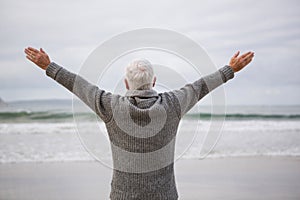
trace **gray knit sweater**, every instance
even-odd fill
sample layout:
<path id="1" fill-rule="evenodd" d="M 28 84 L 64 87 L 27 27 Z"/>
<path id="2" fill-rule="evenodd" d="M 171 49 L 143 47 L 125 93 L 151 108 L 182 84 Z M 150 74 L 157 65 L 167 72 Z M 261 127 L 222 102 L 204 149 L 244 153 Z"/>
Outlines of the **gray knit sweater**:
<path id="1" fill-rule="evenodd" d="M 109 136 L 114 165 L 110 197 L 111 200 L 174 200 L 178 199 L 174 173 L 174 155 L 176 134 L 179 123 L 183 115 L 187 112 L 203 97 L 215 88 L 234 77 L 234 72 L 230 66 L 226 66 L 211 74 L 200 79 L 177 90 L 162 93 L 158 93 L 154 90 L 128 90 L 125 96 L 109 93 L 88 82 L 81 77 L 52 62 L 46 69 L 46 74 L 55 80 L 77 96 L 95 112 L 105 123 Z"/>

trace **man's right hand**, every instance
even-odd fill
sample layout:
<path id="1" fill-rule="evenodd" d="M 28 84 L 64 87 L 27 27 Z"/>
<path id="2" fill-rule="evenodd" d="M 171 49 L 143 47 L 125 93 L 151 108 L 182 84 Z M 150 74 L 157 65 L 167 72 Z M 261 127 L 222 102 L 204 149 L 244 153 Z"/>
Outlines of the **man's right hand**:
<path id="1" fill-rule="evenodd" d="M 26 55 L 26 58 L 34 63 L 41 68 L 41 69 L 46 70 L 47 67 L 51 62 L 48 55 L 46 53 L 41 47 L 40 50 L 34 49 L 36 48 L 29 47 L 24 50 L 24 51 Z"/>
<path id="2" fill-rule="evenodd" d="M 231 59 L 229 65 L 233 70 L 235 72 L 237 72 L 241 70 L 242 69 L 251 62 L 254 56 L 254 52 L 249 52 L 242 54 L 244 55 L 239 56 L 240 51 L 239 53 L 239 51 L 234 54 L 234 55 Z"/>

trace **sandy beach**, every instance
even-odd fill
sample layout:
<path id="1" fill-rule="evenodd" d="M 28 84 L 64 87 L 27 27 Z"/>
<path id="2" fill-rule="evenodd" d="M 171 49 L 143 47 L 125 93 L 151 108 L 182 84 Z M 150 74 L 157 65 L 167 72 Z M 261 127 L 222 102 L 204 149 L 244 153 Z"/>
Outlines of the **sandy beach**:
<path id="1" fill-rule="evenodd" d="M 180 198 L 184 200 L 213 199 L 273 199 L 300 199 L 300 157 L 250 157 L 248 158 L 235 158 L 192 160 L 180 160 L 175 163 L 177 186 Z M 50 200 L 72 199 L 73 200 L 98 200 L 109 199 L 110 185 L 112 170 L 96 162 L 56 162 L 52 163 L 34 163 L 0 164 L 0 200 L 31 200 L 35 199 Z"/>

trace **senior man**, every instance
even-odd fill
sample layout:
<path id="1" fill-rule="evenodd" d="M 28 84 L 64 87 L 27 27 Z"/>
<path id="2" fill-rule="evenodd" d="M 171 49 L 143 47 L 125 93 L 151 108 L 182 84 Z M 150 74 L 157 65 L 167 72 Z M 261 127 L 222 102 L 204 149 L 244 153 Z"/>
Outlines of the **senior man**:
<path id="1" fill-rule="evenodd" d="M 78 75 L 72 73 L 55 63 L 50 61 L 49 57 L 43 49 L 38 50 L 31 47 L 25 49 L 26 57 L 42 69 L 45 70 L 47 75 L 55 80 L 77 96 L 86 104 L 102 119 L 106 126 L 110 141 L 114 168 L 110 196 L 110 200 L 174 200 L 178 199 L 178 195 L 176 185 L 174 171 L 174 159 L 175 139 L 179 123 L 185 113 L 187 113 L 198 101 L 215 88 L 233 78 L 235 72 L 238 72 L 251 62 L 254 56 L 254 52 L 248 52 L 240 56 L 238 52 L 234 54 L 229 63 L 215 72 L 186 85 L 179 89 L 162 93 L 158 93 L 153 89 L 156 79 L 152 65 L 148 60 L 144 59 L 133 60 L 126 68 L 125 83 L 127 91 L 125 96 L 110 93 L 105 91 L 90 83 Z"/>

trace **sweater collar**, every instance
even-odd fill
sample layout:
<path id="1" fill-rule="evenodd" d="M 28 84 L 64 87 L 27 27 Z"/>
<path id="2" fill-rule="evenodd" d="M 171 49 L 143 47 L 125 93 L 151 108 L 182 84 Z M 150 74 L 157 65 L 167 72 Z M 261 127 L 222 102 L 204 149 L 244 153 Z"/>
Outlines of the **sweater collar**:
<path id="1" fill-rule="evenodd" d="M 125 95 L 125 96 L 132 97 L 154 97 L 158 96 L 158 94 L 155 90 L 151 89 L 149 90 L 127 90 L 126 94 Z"/>

